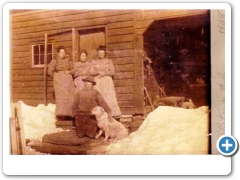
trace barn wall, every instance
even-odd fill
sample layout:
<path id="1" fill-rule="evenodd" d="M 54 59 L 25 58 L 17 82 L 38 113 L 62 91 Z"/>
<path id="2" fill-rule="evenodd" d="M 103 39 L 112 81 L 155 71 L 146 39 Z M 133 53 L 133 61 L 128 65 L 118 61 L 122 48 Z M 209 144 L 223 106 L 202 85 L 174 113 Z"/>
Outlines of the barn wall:
<path id="1" fill-rule="evenodd" d="M 143 78 L 142 55 L 143 39 L 142 35 L 150 25 L 155 20 L 200 14 L 206 13 L 208 10 L 118 10 L 117 11 L 111 10 L 39 10 L 16 14 L 12 15 L 10 20 L 11 24 L 11 63 L 12 67 L 11 82 L 11 93 L 12 101 L 22 100 L 29 105 L 36 105 L 40 103 L 44 103 L 44 68 L 31 68 L 31 45 L 42 42 L 44 43 L 44 33 L 53 34 L 59 33 L 59 35 L 54 37 L 49 37 L 49 42 L 53 42 L 55 48 L 59 45 L 63 44 L 67 47 L 67 51 L 70 56 L 72 52 L 71 31 L 72 28 L 81 29 L 99 27 L 99 26 L 106 27 L 106 44 L 108 48 L 108 57 L 112 59 L 116 69 L 114 80 L 118 101 L 123 114 L 143 113 Z M 48 102 L 54 103 L 52 92 L 52 79 L 48 78 L 47 87 L 47 94 Z"/>
<path id="2" fill-rule="evenodd" d="M 67 49 L 67 53 L 71 56 L 72 50 L 72 41 L 71 30 L 72 28 L 81 29 L 101 26 L 106 27 L 106 44 L 108 48 L 108 57 L 112 59 L 116 69 L 116 73 L 114 77 L 115 90 L 116 90 L 118 101 L 123 114 L 135 114 L 135 88 L 136 90 L 134 63 L 135 63 L 133 47 L 134 49 L 133 36 L 134 32 L 133 21 L 133 14 L 131 10 L 112 11 L 100 10 L 91 10 L 87 11 L 73 10 L 53 10 L 51 11 L 43 10 L 12 15 L 11 21 L 11 29 L 12 65 L 12 80 L 11 84 L 12 94 L 12 101 L 22 100 L 29 105 L 36 105 L 40 103 L 44 103 L 44 68 L 31 68 L 31 45 L 38 43 L 44 43 L 44 34 L 47 33 L 49 35 L 48 40 L 53 43 L 55 48 L 60 45 L 64 45 Z M 47 94 L 48 102 L 54 103 L 53 96 L 52 97 L 53 84 L 52 79 L 48 77 L 47 87 Z M 59 33 L 55 36 L 50 35 L 54 33 Z"/>

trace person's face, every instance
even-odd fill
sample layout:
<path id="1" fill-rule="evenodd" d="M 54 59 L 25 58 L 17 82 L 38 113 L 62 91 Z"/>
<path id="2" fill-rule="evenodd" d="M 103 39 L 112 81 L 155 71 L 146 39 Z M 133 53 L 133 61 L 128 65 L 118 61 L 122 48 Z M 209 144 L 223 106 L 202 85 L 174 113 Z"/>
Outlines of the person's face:
<path id="1" fill-rule="evenodd" d="M 92 89 L 93 88 L 93 84 L 91 82 L 85 81 L 85 85 L 86 89 Z"/>
<path id="2" fill-rule="evenodd" d="M 85 53 L 81 53 L 80 57 L 80 61 L 85 62 L 87 59 L 87 55 Z"/>
<path id="3" fill-rule="evenodd" d="M 64 49 L 60 49 L 59 53 L 58 54 L 58 55 L 60 59 L 64 59 L 64 58 L 66 54 Z"/>
<path id="4" fill-rule="evenodd" d="M 105 58 L 105 51 L 103 50 L 99 50 L 98 53 L 98 55 L 100 59 Z"/>

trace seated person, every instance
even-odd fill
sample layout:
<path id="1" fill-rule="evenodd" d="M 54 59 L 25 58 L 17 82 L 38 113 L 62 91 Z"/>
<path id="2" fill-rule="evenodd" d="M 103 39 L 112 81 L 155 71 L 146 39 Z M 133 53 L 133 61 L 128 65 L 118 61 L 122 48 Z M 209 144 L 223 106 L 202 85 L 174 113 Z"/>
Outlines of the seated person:
<path id="1" fill-rule="evenodd" d="M 98 125 L 97 127 L 97 122 L 94 115 L 91 114 L 91 111 L 94 107 L 99 106 L 103 107 L 106 112 L 108 113 L 109 119 L 111 122 L 111 110 L 101 95 L 97 90 L 93 89 L 93 85 L 97 84 L 96 83 L 93 76 L 89 76 L 84 79 L 83 80 L 85 84 L 85 88 L 79 91 L 75 94 L 73 105 L 73 111 L 75 118 L 76 129 L 78 137 L 82 137 L 87 136 L 91 138 L 92 138 L 96 137 Z"/>

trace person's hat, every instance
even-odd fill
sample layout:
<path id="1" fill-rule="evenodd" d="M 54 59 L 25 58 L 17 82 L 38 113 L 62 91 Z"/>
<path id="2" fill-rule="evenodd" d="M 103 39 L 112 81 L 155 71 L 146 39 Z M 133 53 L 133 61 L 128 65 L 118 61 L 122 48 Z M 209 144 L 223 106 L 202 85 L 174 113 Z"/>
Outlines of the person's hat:
<path id="1" fill-rule="evenodd" d="M 88 76 L 84 79 L 81 80 L 84 81 L 90 82 L 94 85 L 96 85 L 96 81 L 95 83 L 94 78 L 93 76 Z"/>
<path id="2" fill-rule="evenodd" d="M 100 45 L 97 49 L 97 51 L 102 50 L 106 51 L 106 46 Z"/>

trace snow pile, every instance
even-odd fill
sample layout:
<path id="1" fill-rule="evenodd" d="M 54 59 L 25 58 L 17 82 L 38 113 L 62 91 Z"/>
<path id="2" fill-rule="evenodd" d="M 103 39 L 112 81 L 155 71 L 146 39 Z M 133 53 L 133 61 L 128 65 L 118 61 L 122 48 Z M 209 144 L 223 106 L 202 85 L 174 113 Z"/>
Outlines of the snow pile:
<path id="1" fill-rule="evenodd" d="M 128 137 L 106 147 L 106 154 L 171 154 L 208 154 L 208 149 L 209 111 L 207 105 L 196 109 L 186 109 L 174 107 L 164 106 L 160 106 L 147 116 L 143 123 L 139 128 L 138 131 L 134 132 Z"/>
<path id="2" fill-rule="evenodd" d="M 42 104 L 41 104 L 36 107 L 29 106 L 25 104 L 21 101 L 17 102 L 21 104 L 21 114 L 23 121 L 25 139 L 31 139 L 42 140 L 42 137 L 46 134 L 57 132 L 61 130 L 61 128 L 57 128 L 55 124 L 56 120 L 55 115 L 55 111 L 56 105 L 54 104 L 49 104 L 46 106 Z"/>

